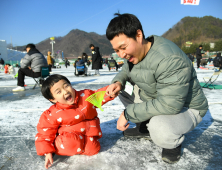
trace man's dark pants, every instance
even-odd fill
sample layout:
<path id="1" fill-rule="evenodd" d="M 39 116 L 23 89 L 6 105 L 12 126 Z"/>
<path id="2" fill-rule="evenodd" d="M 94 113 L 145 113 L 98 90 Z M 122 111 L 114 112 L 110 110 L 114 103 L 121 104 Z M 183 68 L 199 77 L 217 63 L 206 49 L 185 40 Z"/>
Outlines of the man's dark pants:
<path id="1" fill-rule="evenodd" d="M 24 87 L 25 81 L 24 83 L 25 76 L 31 77 L 33 78 L 37 78 L 41 76 L 41 72 L 34 72 L 30 69 L 26 68 L 20 68 L 18 71 L 18 80 L 17 85 L 20 86 Z"/>
<path id="2" fill-rule="evenodd" d="M 52 70 L 52 65 L 51 64 L 47 65 L 49 66 L 49 72 L 53 71 Z"/>
<path id="3" fill-rule="evenodd" d="M 201 59 L 197 59 L 197 68 L 201 67 L 200 66 L 200 63 Z"/>

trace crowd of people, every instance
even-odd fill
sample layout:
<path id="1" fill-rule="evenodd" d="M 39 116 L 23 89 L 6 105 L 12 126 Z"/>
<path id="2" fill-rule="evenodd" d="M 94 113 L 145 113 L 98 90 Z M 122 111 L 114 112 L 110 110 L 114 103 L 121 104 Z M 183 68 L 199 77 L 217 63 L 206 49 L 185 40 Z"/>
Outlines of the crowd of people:
<path id="1" fill-rule="evenodd" d="M 15 70 L 13 66 L 11 64 L 7 63 L 5 63 L 5 62 L 2 57 L 0 60 L 0 72 L 2 70 L 3 71 L 4 69 L 4 73 L 7 74 L 15 74 Z"/>
<path id="2" fill-rule="evenodd" d="M 13 65 L 6 63 L 5 62 L 1 57 L 0 62 L 0 70 L 4 70 L 5 75 L 6 74 L 14 74 L 17 79 L 17 87 L 13 89 L 11 90 L 15 92 L 18 91 L 24 91 L 25 89 L 25 76 L 31 77 L 33 78 L 37 78 L 41 76 L 41 67 L 48 66 L 49 68 L 49 72 L 52 72 L 52 68 L 56 68 L 55 65 L 55 61 L 49 50 L 47 53 L 47 57 L 46 57 L 37 49 L 35 45 L 31 43 L 32 44 L 27 44 L 24 50 L 28 53 L 21 59 L 20 64 L 16 64 L 17 67 L 19 67 L 18 71 L 16 74 Z M 92 65 L 92 70 L 95 70 L 95 76 L 100 76 L 99 69 L 103 69 L 102 65 L 105 63 L 100 53 L 99 48 L 100 47 L 96 47 L 92 44 L 91 43 L 89 47 L 92 51 L 92 59 L 90 63 L 90 61 L 87 54 L 82 52 L 82 56 L 77 59 L 73 65 L 75 68 L 74 74 L 77 76 L 82 75 L 87 76 L 87 71 L 89 66 Z M 111 67 L 111 63 L 113 62 L 115 63 L 116 71 L 118 71 L 118 66 L 116 62 L 112 57 L 108 64 L 109 71 Z M 64 64 L 66 68 L 71 65 L 70 64 L 69 60 L 65 57 Z"/>
<path id="3" fill-rule="evenodd" d="M 125 107 L 124 111 L 120 113 L 117 123 L 117 129 L 123 132 L 124 137 L 137 138 L 147 138 L 162 149 L 162 160 L 167 163 L 175 163 L 179 161 L 181 156 L 181 149 L 186 135 L 196 127 L 202 120 L 208 109 L 208 104 L 207 99 L 197 79 L 196 71 L 192 65 L 195 59 L 192 54 L 185 54 L 179 47 L 169 40 L 162 37 L 153 35 L 145 37 L 142 26 L 138 18 L 132 14 L 121 14 L 117 13 L 114 18 L 110 21 L 106 31 L 106 36 L 118 56 L 125 60 L 122 68 L 111 81 L 110 85 L 94 91 L 89 89 L 85 90 L 77 91 L 72 87 L 70 82 L 66 77 L 56 74 L 52 74 L 43 82 L 41 90 L 43 96 L 53 104 L 50 108 L 43 112 L 37 126 L 38 131 L 35 142 L 38 155 L 45 156 L 45 167 L 48 169 L 53 163 L 53 154 L 71 156 L 76 154 L 87 155 L 94 155 L 98 153 L 100 149 L 100 144 L 98 139 L 102 137 L 102 132 L 100 128 L 98 115 L 96 109 L 93 104 L 85 101 L 87 97 L 98 92 L 106 91 L 105 96 L 108 96 L 101 102 L 104 104 L 118 96 Z M 54 65 L 50 50 L 46 59 L 42 53 L 38 51 L 34 44 L 28 44 L 25 49 L 27 53 L 20 63 L 21 68 L 18 69 L 17 87 L 12 91 L 25 91 L 24 83 L 25 76 L 36 78 L 41 76 L 41 66 L 49 66 L 50 72 Z M 75 68 L 74 74 L 77 76 L 82 75 L 87 76 L 87 72 L 90 65 L 95 72 L 95 76 L 100 76 L 99 70 L 103 68 L 103 63 L 107 64 L 109 70 L 114 67 L 118 72 L 118 65 L 114 58 L 103 60 L 99 48 L 93 44 L 90 44 L 91 54 L 91 61 L 85 52 L 77 59 L 73 65 Z M 204 54 L 200 45 L 196 52 L 197 69 L 205 63 L 202 58 Z M 216 67 L 222 68 L 221 53 L 218 53 L 213 62 Z M 5 64 L 3 59 L 1 59 L 0 68 L 8 70 L 9 64 Z M 137 125 L 135 128 L 129 128 L 129 120 Z M 65 67 L 67 68 L 70 64 L 69 60 L 65 57 Z M 210 58 L 208 62 L 213 61 Z"/>
<path id="4" fill-rule="evenodd" d="M 205 54 L 206 55 L 204 51 L 203 52 L 203 47 L 204 46 L 200 45 L 199 46 L 196 50 L 195 57 L 194 54 L 188 53 L 186 54 L 187 56 L 192 62 L 194 64 L 195 60 L 197 64 L 197 70 L 199 70 L 201 66 L 204 67 L 209 64 L 213 65 L 215 68 L 222 69 L 222 57 L 220 52 L 219 51 L 213 59 L 211 56 L 207 57 L 204 58 Z"/>
<path id="5" fill-rule="evenodd" d="M 82 56 L 79 56 L 75 62 L 73 63 L 74 69 L 74 74 L 77 76 L 82 75 L 86 76 L 90 74 L 88 74 L 88 69 L 91 64 L 92 71 L 93 70 L 95 70 L 95 76 L 100 76 L 99 70 L 103 68 L 103 64 L 105 64 L 108 68 L 110 72 L 113 69 L 117 70 L 124 64 L 118 64 L 114 58 L 112 57 L 104 59 L 102 57 L 99 50 L 99 47 L 95 47 L 92 43 L 89 47 L 91 49 L 92 53 L 92 57 L 90 60 L 86 52 L 82 53 Z M 206 54 L 203 51 L 203 47 L 201 44 L 197 49 L 195 54 L 189 54 L 191 53 L 186 54 L 188 58 L 192 61 L 193 65 L 195 61 L 197 64 L 197 69 L 200 69 L 200 65 L 204 67 L 209 64 L 212 63 L 215 67 L 222 68 L 222 60 L 221 53 L 217 53 L 216 57 L 212 58 L 211 57 L 205 58 L 202 57 Z M 18 77 L 18 73 L 16 74 L 14 68 L 11 64 L 5 63 L 3 59 L 1 57 L 0 62 L 0 70 L 4 70 L 5 74 L 15 74 L 17 75 L 14 77 Z M 57 68 L 55 65 L 55 60 L 50 51 L 48 51 L 47 54 L 47 62 L 49 69 L 50 73 L 52 70 L 52 68 Z M 64 64 L 66 68 L 70 66 L 70 62 L 66 57 L 64 60 Z M 24 90 L 23 88 L 19 88 L 19 90 Z M 29 77 L 37 77 L 35 76 L 29 75 L 31 76 Z M 20 67 L 19 63 L 17 65 Z M 30 45 L 29 43 L 27 46 Z M 31 45 L 35 46 L 34 44 Z"/>
<path id="6" fill-rule="evenodd" d="M 87 70 L 91 64 L 92 70 L 95 70 L 95 76 L 100 76 L 99 70 L 103 68 L 103 64 L 105 64 L 108 68 L 110 72 L 113 69 L 117 70 L 125 63 L 118 64 L 114 58 L 112 57 L 108 57 L 110 58 L 103 59 L 99 51 L 99 47 L 94 47 L 94 45 L 90 43 L 90 48 L 92 51 L 92 58 L 90 59 L 86 53 L 82 53 L 82 55 L 77 58 L 73 64 L 73 65 L 75 69 L 74 73 L 76 76 L 81 75 L 87 76 Z M 203 58 L 204 55 L 205 57 L 205 52 L 203 52 L 203 48 L 201 44 L 197 49 L 195 54 L 187 53 L 186 55 L 192 62 L 194 66 L 195 61 L 197 64 L 197 69 L 200 69 L 200 65 L 204 67 L 209 64 L 213 64 L 215 67 L 222 68 L 221 63 L 222 65 L 221 53 L 217 53 L 215 57 L 214 58 L 210 57 Z M 4 61 L 1 57 L 0 62 L 0 70 L 4 70 L 5 74 L 16 74 L 13 65 L 4 62 Z M 50 51 L 48 51 L 47 54 L 47 62 L 49 69 L 50 73 L 52 70 L 52 68 L 62 68 L 61 67 L 56 67 L 55 64 L 55 60 Z M 64 60 L 64 64 L 66 68 L 70 66 L 70 62 L 66 57 Z M 77 67 L 84 65 L 84 69 L 76 69 L 76 64 L 78 61 Z M 16 63 L 16 67 L 20 67 L 20 65 Z"/>

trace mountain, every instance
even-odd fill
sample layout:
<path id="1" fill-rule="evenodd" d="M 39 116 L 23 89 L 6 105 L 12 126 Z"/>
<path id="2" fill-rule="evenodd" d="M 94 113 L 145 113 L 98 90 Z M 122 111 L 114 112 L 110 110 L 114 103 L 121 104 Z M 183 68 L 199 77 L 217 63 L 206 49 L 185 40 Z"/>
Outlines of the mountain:
<path id="1" fill-rule="evenodd" d="M 205 43 L 214 42 L 222 39 L 222 20 L 211 16 L 205 16 L 200 18 L 196 17 L 185 17 L 183 18 L 171 28 L 162 35 L 164 37 L 176 43 L 180 47 L 184 46 L 187 41 L 198 44 Z M 53 45 L 55 53 L 60 50 L 64 52 L 64 56 L 70 59 L 75 58 L 82 55 L 83 51 L 84 52 L 91 56 L 91 49 L 88 47 L 91 43 L 100 48 L 100 51 L 103 56 L 109 55 L 114 52 L 110 43 L 107 39 L 105 35 L 100 35 L 96 33 L 92 32 L 88 33 L 82 30 L 74 29 L 69 32 L 68 34 L 63 37 L 55 37 L 55 44 Z M 52 51 L 52 46 L 50 43 L 50 37 L 36 44 L 37 49 L 45 55 L 47 55 L 47 51 Z M 17 49 L 22 51 L 25 46 L 19 46 L 21 47 L 16 47 Z"/>
<path id="2" fill-rule="evenodd" d="M 103 56 L 112 54 L 114 52 L 111 45 L 109 41 L 106 37 L 105 35 L 100 35 L 96 33 L 92 32 L 88 33 L 84 31 L 76 29 L 72 30 L 71 30 L 68 34 L 63 37 L 55 37 L 55 43 L 53 44 L 53 48 L 55 53 L 60 50 L 64 52 L 64 57 L 67 57 L 68 59 L 77 58 L 77 57 L 82 55 L 83 52 L 87 53 L 90 57 L 91 55 L 91 50 L 89 47 L 90 44 L 94 44 L 94 45 L 99 47 L 100 51 L 100 52 Z M 47 55 L 47 51 L 52 51 L 52 46 L 50 43 L 50 38 L 48 38 L 35 45 L 37 46 L 36 47 L 39 51 L 45 55 Z M 20 46 L 16 48 L 19 50 L 22 50 L 26 47 L 24 46 Z"/>
<path id="3" fill-rule="evenodd" d="M 221 19 L 210 16 L 199 17 L 185 17 L 182 19 L 176 24 L 162 35 L 162 37 L 164 37 L 176 43 L 179 47 L 184 46 L 187 41 L 194 43 L 200 44 L 201 43 L 208 43 L 217 41 L 221 39 L 222 37 L 222 21 Z"/>

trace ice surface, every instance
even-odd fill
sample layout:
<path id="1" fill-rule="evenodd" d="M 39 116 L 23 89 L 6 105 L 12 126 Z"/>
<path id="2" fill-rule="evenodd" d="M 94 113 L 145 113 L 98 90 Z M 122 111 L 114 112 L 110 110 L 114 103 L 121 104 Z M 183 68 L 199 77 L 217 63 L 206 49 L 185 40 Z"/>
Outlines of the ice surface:
<path id="1" fill-rule="evenodd" d="M 215 90 L 203 89 L 209 103 L 209 110 L 203 120 L 192 132 L 188 133 L 182 146 L 183 155 L 178 163 L 172 165 L 164 163 L 161 159 L 161 153 L 162 149 L 150 141 L 145 139 L 128 139 L 123 137 L 122 133 L 116 129 L 116 121 L 124 108 L 119 99 L 119 97 L 103 106 L 104 112 L 98 110 L 103 136 L 100 140 L 101 146 L 101 150 L 98 155 L 90 156 L 76 155 L 71 157 L 65 156 L 55 156 L 53 166 L 49 169 L 56 170 L 148 170 L 156 170 L 167 169 L 171 170 L 186 169 L 221 169 L 222 165 L 222 97 L 221 99 L 222 90 Z M 26 77 L 25 81 L 27 86 L 25 92 L 16 92 L 12 93 L 12 89 L 16 87 L 17 81 L 10 75 L 5 75 L 2 71 L 0 74 L 0 170 L 16 169 L 27 170 L 39 170 L 44 169 L 44 157 L 37 156 L 34 143 L 34 137 L 37 132 L 36 126 L 40 116 L 43 111 L 50 107 L 51 103 L 42 97 L 39 86 L 33 91 L 34 79 Z M 63 65 L 61 69 L 53 69 L 53 72 L 67 76 L 75 89 L 79 90 L 87 88 L 90 89 L 97 89 L 110 84 L 111 80 L 115 76 L 117 72 L 109 72 L 106 67 L 100 71 L 102 76 L 74 77 L 74 67 L 65 68 Z M 212 76 L 213 70 L 197 70 L 197 75 L 200 82 L 203 82 L 203 77 Z M 222 77 L 221 75 L 216 83 L 222 84 Z M 132 122 L 131 127 L 135 126 Z M 90 70 L 93 74 L 95 72 Z"/>

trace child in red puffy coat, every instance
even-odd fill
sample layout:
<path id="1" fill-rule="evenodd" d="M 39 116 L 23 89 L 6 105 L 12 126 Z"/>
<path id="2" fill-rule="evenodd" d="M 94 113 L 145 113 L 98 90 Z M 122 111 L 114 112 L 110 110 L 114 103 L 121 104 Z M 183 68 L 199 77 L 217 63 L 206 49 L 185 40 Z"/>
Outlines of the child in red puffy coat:
<path id="1" fill-rule="evenodd" d="M 85 155 L 94 155 L 98 153 L 100 149 L 100 144 L 98 139 L 102 137 L 102 132 L 100 128 L 100 122 L 97 116 L 96 106 L 95 108 L 90 102 L 85 101 L 88 97 L 96 92 L 101 91 L 105 91 L 108 86 L 95 91 L 89 89 L 78 91 L 72 88 L 70 81 L 65 77 L 61 75 L 55 74 L 45 80 L 42 86 L 41 90 L 44 97 L 54 103 L 49 109 L 43 112 L 40 118 L 39 122 L 37 126 L 38 133 L 36 134 L 35 141 L 36 149 L 38 155 L 45 155 L 45 168 L 47 169 L 52 165 L 53 161 L 52 153 L 53 154 L 70 156 L 78 154 Z M 102 103 L 103 104 L 113 99 L 112 97 L 106 96 Z"/>
<path id="2" fill-rule="evenodd" d="M 5 64 L 4 68 L 4 72 L 5 74 L 9 73 L 9 64 Z"/>

